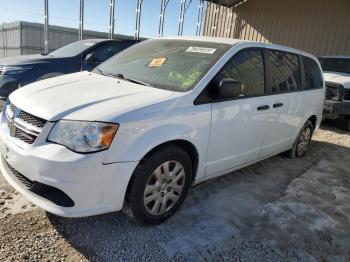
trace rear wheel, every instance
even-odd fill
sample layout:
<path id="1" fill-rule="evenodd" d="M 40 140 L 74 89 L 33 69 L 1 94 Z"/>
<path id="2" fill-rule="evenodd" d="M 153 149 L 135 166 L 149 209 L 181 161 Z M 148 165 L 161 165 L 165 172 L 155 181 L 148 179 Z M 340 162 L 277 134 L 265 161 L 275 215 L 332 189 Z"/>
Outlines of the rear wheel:
<path id="1" fill-rule="evenodd" d="M 288 152 L 288 156 L 292 158 L 301 157 L 305 155 L 310 144 L 313 133 L 314 128 L 310 120 L 307 120 L 300 132 L 296 140 L 293 145 L 293 148 L 289 151 Z"/>
<path id="2" fill-rule="evenodd" d="M 181 148 L 175 145 L 171 145 L 160 149 L 140 162 L 133 175 L 134 179 L 129 194 L 129 202 L 131 214 L 136 220 L 142 224 L 156 224 L 160 223 L 171 216 L 179 207 L 183 201 L 185 197 L 191 182 L 192 172 L 192 166 L 190 158 L 186 152 Z"/>

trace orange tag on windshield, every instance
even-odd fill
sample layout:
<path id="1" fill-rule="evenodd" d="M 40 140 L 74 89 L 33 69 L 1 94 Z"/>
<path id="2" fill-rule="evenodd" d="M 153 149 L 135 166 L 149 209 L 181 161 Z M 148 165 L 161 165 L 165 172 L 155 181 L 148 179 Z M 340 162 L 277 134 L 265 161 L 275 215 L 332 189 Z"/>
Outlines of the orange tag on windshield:
<path id="1" fill-rule="evenodd" d="M 159 67 L 163 65 L 165 63 L 166 59 L 167 58 L 156 58 L 154 59 L 150 62 L 148 66 L 151 67 Z"/>

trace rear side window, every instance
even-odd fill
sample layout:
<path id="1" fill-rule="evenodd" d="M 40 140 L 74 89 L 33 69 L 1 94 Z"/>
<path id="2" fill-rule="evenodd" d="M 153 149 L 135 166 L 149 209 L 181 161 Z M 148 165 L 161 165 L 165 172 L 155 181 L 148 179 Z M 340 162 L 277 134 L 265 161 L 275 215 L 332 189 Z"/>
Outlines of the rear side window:
<path id="1" fill-rule="evenodd" d="M 305 75 L 305 89 L 309 89 L 322 88 L 323 86 L 322 74 L 318 65 L 316 61 L 308 57 L 303 56 L 303 59 Z"/>
<path id="2" fill-rule="evenodd" d="M 270 78 L 270 89 L 272 93 L 282 93 L 286 92 L 295 91 L 301 88 L 301 73 L 299 61 L 298 56 L 293 54 L 287 53 L 280 51 L 273 51 L 269 50 L 271 51 L 267 51 L 269 64 Z"/>
<path id="3" fill-rule="evenodd" d="M 217 76 L 217 77 L 222 78 L 231 78 L 237 80 L 241 83 L 241 97 L 248 96 L 258 96 L 264 94 L 265 86 L 264 63 L 261 49 L 246 49 L 248 50 L 243 50 L 234 55 L 229 61 L 221 70 Z"/>

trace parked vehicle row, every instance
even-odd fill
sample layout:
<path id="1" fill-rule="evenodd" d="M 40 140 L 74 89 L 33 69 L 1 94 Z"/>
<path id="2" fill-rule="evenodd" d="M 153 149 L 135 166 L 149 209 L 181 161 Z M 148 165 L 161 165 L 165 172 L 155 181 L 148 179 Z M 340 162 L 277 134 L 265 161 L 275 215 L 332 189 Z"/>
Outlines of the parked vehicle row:
<path id="1" fill-rule="evenodd" d="M 190 186 L 252 164 L 285 151 L 292 157 L 302 157 L 306 152 L 313 133 L 319 127 L 322 117 L 325 87 L 320 64 L 314 56 L 297 50 L 276 45 L 237 40 L 200 37 L 194 38 L 179 37 L 144 41 L 124 50 L 89 72 L 74 73 L 37 82 L 23 87 L 12 93 L 7 101 L 1 118 L 0 129 L 1 172 L 12 186 L 37 205 L 50 212 L 61 216 L 78 217 L 128 209 L 135 219 L 144 224 L 154 224 L 162 222 L 174 213 L 182 203 Z"/>
<path id="2" fill-rule="evenodd" d="M 134 40 L 117 40 L 95 39 L 91 39 L 74 42 L 47 54 L 35 55 L 26 55 L 22 56 L 5 58 L 0 60 L 0 98 L 5 99 L 15 90 L 19 87 L 41 80 L 61 75 L 71 73 L 87 70 L 91 70 L 117 53 L 136 43 Z"/>

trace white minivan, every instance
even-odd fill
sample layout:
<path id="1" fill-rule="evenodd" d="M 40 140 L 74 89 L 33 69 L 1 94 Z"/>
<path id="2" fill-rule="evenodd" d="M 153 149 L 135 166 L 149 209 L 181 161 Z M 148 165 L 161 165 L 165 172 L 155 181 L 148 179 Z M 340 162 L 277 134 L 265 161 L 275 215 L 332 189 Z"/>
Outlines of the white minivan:
<path id="1" fill-rule="evenodd" d="M 321 121 L 325 89 L 319 63 L 314 56 L 297 50 L 276 45 L 230 39 L 201 37 L 183 37 L 150 40 L 144 41 L 120 53 L 90 72 L 80 72 L 30 84 L 12 93 L 3 110 L 0 129 L 1 171 L 11 185 L 35 204 L 52 213 L 67 217 L 80 217 L 121 210 L 124 206 L 136 220 L 144 224 L 156 224 L 166 219 L 178 209 L 191 185 L 216 177 L 286 151 L 293 157 L 300 157 L 305 154 L 314 131 L 318 128 Z"/>

